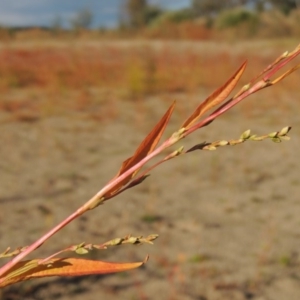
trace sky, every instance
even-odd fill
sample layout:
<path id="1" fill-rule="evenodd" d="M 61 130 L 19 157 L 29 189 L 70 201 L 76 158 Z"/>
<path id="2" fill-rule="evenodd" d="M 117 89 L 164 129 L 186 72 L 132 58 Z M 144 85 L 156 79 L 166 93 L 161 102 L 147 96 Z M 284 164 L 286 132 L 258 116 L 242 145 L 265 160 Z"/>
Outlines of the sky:
<path id="1" fill-rule="evenodd" d="M 112 27 L 118 24 L 119 12 L 121 4 L 127 0 L 0 0 L 0 25 L 11 26 L 50 26 L 58 16 L 62 19 L 63 26 L 69 26 L 69 20 L 76 15 L 77 12 L 86 8 L 93 12 L 93 22 L 92 27 Z M 163 8 L 170 9 L 178 9 L 189 6 L 191 0 L 148 0 L 148 4 L 156 4 Z"/>

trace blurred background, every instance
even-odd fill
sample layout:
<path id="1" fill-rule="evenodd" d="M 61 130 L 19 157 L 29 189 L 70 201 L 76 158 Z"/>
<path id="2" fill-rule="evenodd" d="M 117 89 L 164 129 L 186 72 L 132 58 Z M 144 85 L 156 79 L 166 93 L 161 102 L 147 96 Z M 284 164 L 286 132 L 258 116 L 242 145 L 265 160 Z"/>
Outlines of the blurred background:
<path id="1" fill-rule="evenodd" d="M 28 245 L 66 217 L 92 196 L 116 174 L 122 162 L 129 157 L 174 100 L 178 102 L 165 137 L 175 132 L 194 108 L 227 79 L 247 58 L 248 66 L 239 86 L 246 84 L 286 50 L 293 50 L 300 42 L 300 3 L 292 0 L 131 0 L 47 1 L 24 0 L 17 2 L 0 0 L 0 156 L 0 250 Z M 161 236 L 153 245 L 129 246 L 92 253 L 89 258 L 111 261 L 140 261 L 150 253 L 150 261 L 140 270 L 109 276 L 93 276 L 65 279 L 47 279 L 24 282 L 0 291 L 0 299 L 97 299 L 131 299 L 266 300 L 299 299 L 300 292 L 299 249 L 299 145 L 300 121 L 298 116 L 300 72 L 296 72 L 277 85 L 250 97 L 209 126 L 196 133 L 172 150 L 184 144 L 187 148 L 201 142 L 235 139 L 247 129 L 258 135 L 270 133 L 288 125 L 292 126 L 291 141 L 275 144 L 268 141 L 247 143 L 234 148 L 228 147 L 209 152 L 204 151 L 177 158 L 155 170 L 146 181 L 72 223 L 37 251 L 33 257 L 45 257 L 65 247 L 83 242 L 99 244 L 129 234 L 136 236 L 156 233 Z"/>
<path id="2" fill-rule="evenodd" d="M 67 0 L 63 2 L 57 0 L 39 2 L 27 0 L 17 4 L 3 0 L 1 4 L 2 8 L 0 13 L 2 39 L 7 38 L 13 38 L 17 39 L 27 34 L 32 37 L 65 37 L 79 34 L 97 38 L 106 36 L 119 38 L 125 37 L 162 38 L 174 39 L 179 38 L 196 40 L 211 39 L 218 35 L 227 38 L 235 35 L 231 32 L 244 34 L 239 37 L 272 38 L 282 36 L 286 37 L 297 36 L 299 13 L 297 9 L 300 1 L 294 0 L 228 0 L 224 1 L 206 0 L 115 0 L 108 2 L 103 0 L 97 1 L 92 0 L 84 1 L 73 1 Z M 240 28 L 239 32 L 232 28 Z"/>

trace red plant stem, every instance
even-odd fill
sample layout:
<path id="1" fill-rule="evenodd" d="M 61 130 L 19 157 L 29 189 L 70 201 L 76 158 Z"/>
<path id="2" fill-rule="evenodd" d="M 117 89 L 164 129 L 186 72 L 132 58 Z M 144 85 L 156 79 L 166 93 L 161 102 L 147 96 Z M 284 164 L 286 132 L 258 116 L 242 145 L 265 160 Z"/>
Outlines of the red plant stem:
<path id="1" fill-rule="evenodd" d="M 144 165 L 150 160 L 164 150 L 174 144 L 181 139 L 185 137 L 197 129 L 203 126 L 216 118 L 224 113 L 245 98 L 263 88 L 267 85 L 264 81 L 260 81 L 251 88 L 245 92 L 237 98 L 230 102 L 220 110 L 218 109 L 213 113 L 201 122 L 198 123 L 189 129 L 176 139 L 172 137 L 166 140 L 162 145 L 157 148 L 138 163 L 129 169 L 117 178 L 109 183 L 102 189 L 92 198 L 81 207 L 82 213 L 89 209 L 89 208 L 96 200 L 101 198 L 107 192 L 116 185 L 123 180 L 129 175 Z"/>
<path id="2" fill-rule="evenodd" d="M 268 86 L 266 82 L 262 81 L 258 81 L 255 85 L 245 92 L 222 107 L 217 109 L 205 119 L 199 122 L 190 128 L 184 133 L 184 137 L 185 137 L 201 127 L 203 127 L 224 113 L 237 104 L 245 98 L 258 91 L 259 90 L 264 88 Z"/>
<path id="3" fill-rule="evenodd" d="M 300 54 L 300 49 L 298 50 L 297 50 L 292 54 L 284 60 L 277 65 L 269 72 L 262 78 L 266 81 L 269 80 L 271 76 L 272 76 L 277 72 L 289 62 L 294 59 L 294 58 Z"/>
<path id="4" fill-rule="evenodd" d="M 150 160 L 164 150 L 174 144 L 183 137 L 187 136 L 196 130 L 202 127 L 224 113 L 239 102 L 251 94 L 263 88 L 267 84 L 263 81 L 259 81 L 258 83 L 235 99 L 230 102 L 222 108 L 217 110 L 202 121 L 196 124 L 189 129 L 183 133 L 183 136 L 176 138 L 171 137 L 165 141 L 162 145 L 157 148 L 138 163 L 129 169 L 121 175 L 114 180 L 110 182 L 105 186 L 94 196 L 89 200 L 75 212 L 68 217 L 31 245 L 1 268 L 0 269 L 0 276 L 1 276 L 30 253 L 38 248 L 53 235 L 82 214 L 89 210 L 92 205 L 98 200 L 108 191 L 128 176 L 144 165 Z"/>
<path id="5" fill-rule="evenodd" d="M 258 82 L 248 90 L 222 107 L 216 110 L 204 120 L 196 124 L 181 134 L 175 137 L 173 136 L 168 139 L 161 145 L 139 162 L 114 180 L 110 182 L 82 206 L 68 217 L 35 242 L 28 247 L 22 252 L 2 267 L 0 269 L 0 276 L 4 275 L 8 271 L 30 253 L 40 247 L 46 241 L 56 233 L 72 221 L 88 210 L 90 210 L 94 203 L 98 201 L 107 192 L 112 188 L 145 164 L 154 157 L 164 150 L 183 138 L 212 121 L 216 118 L 224 113 L 245 98 L 263 88 L 268 86 L 266 81 L 280 69 L 296 56 L 300 53 L 300 50 L 296 49 L 296 51 L 285 60 L 277 65 L 277 66 L 264 77 L 264 80 Z M 0 282 L 4 281 L 6 278 L 1 278 Z"/>
<path id="6" fill-rule="evenodd" d="M 105 193 L 120 182 L 129 175 L 141 167 L 145 164 L 151 159 L 165 149 L 173 144 L 178 141 L 172 137 L 167 140 L 159 147 L 147 156 L 142 160 L 113 181 L 109 183 L 94 196 L 76 211 L 43 236 L 28 247 L 22 252 L 2 267 L 0 269 L 0 277 L 8 271 L 26 256 L 33 251 L 40 247 L 46 241 L 56 233 L 72 221 L 81 215 L 89 209 L 89 205 L 94 202 L 98 199 L 102 197 Z M 1 282 L 6 278 L 1 278 L 0 281 Z"/>
<path id="7" fill-rule="evenodd" d="M 255 84 L 249 89 L 236 98 L 226 104 L 220 108 L 217 109 L 205 119 L 202 121 L 196 124 L 190 128 L 184 133 L 184 137 L 185 137 L 193 132 L 198 129 L 206 125 L 211 122 L 215 119 L 240 102 L 240 101 L 254 93 L 264 88 L 269 86 L 268 82 L 272 76 L 276 73 L 289 62 L 293 59 L 300 54 L 300 52 L 299 45 L 294 52 L 288 57 L 277 65 L 269 72 L 263 77 L 263 80 L 259 81 Z"/>
<path id="8" fill-rule="evenodd" d="M 143 166 L 150 160 L 164 150 L 177 142 L 180 139 L 175 139 L 172 137 L 166 140 L 162 145 L 157 148 L 136 164 L 118 177 L 115 180 L 111 181 L 104 187 L 92 198 L 81 207 L 81 212 L 84 213 L 85 211 L 90 209 L 89 207 L 96 201 L 102 197 L 107 192 L 116 185 L 122 181 L 127 177 Z"/>
<path id="9" fill-rule="evenodd" d="M 79 216 L 78 209 L 76 212 L 72 214 L 43 236 L 28 247 L 22 252 L 2 267 L 0 269 L 0 276 L 1 276 L 11 269 L 11 268 L 24 258 L 26 256 L 30 253 L 38 248 L 47 240 L 57 232 Z M 0 282 L 4 281 L 6 279 L 4 278 L 0 278 Z"/>

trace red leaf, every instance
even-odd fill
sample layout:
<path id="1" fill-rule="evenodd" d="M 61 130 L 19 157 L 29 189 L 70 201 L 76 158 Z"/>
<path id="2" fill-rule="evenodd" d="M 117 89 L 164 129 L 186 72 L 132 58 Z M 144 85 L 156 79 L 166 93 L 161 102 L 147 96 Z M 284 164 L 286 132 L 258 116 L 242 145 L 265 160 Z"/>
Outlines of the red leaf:
<path id="1" fill-rule="evenodd" d="M 225 100 L 234 88 L 242 75 L 244 71 L 246 66 L 246 62 L 244 62 L 241 66 L 234 74 L 226 83 L 211 94 L 205 101 L 201 103 L 187 120 L 183 123 L 182 128 L 190 128 L 192 124 L 198 120 L 205 112 L 219 104 Z"/>
<path id="2" fill-rule="evenodd" d="M 126 263 L 115 263 L 82 259 L 72 258 L 68 258 L 62 259 L 58 258 L 51 260 L 51 263 L 46 264 L 38 265 L 38 260 L 34 260 L 22 261 L 18 263 L 6 274 L 0 278 L 0 280 L 4 280 L 0 283 L 0 287 L 2 287 L 18 282 L 34 278 L 38 278 L 54 276 L 79 276 L 97 274 L 104 274 L 120 272 L 125 271 L 139 267 L 144 264 L 144 262 Z"/>
<path id="3" fill-rule="evenodd" d="M 160 139 L 169 121 L 175 105 L 175 101 L 167 111 L 161 119 L 152 130 L 146 137 L 139 146 L 135 152 L 133 156 L 125 160 L 116 176 L 111 180 L 111 182 L 118 177 L 135 165 L 139 162 L 154 150 Z M 120 190 L 124 186 L 132 179 L 139 170 L 136 170 L 133 174 L 129 175 L 123 180 L 119 184 L 115 185 L 112 189 L 105 193 L 104 197 L 106 198 L 110 197 Z"/>

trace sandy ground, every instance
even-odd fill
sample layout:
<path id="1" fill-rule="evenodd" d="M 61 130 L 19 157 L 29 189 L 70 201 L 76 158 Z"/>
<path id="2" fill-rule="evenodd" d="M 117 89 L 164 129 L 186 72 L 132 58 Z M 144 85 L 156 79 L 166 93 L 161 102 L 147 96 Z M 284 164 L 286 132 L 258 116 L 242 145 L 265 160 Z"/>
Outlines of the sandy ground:
<path id="1" fill-rule="evenodd" d="M 259 135 L 278 130 L 287 125 L 292 125 L 291 140 L 276 144 L 270 141 L 250 142 L 234 147 L 226 147 L 213 151 L 199 151 L 167 163 L 158 169 L 142 184 L 116 198 L 72 223 L 35 253 L 34 257 L 44 257 L 67 246 L 84 242 L 101 243 L 113 238 L 130 234 L 138 236 L 156 233 L 160 236 L 154 245 L 128 246 L 91 253 L 90 258 L 109 261 L 141 261 L 148 253 L 151 259 L 144 267 L 129 272 L 107 276 L 92 276 L 62 279 L 58 278 L 29 281 L 3 289 L 0 299 L 41 299 L 46 300 L 87 299 L 132 299 L 265 300 L 300 299 L 299 243 L 300 231 L 300 207 L 299 150 L 300 142 L 299 95 L 281 91 L 273 100 L 267 90 L 263 91 L 216 121 L 179 144 L 188 147 L 200 142 L 237 138 L 241 133 L 250 128 Z M 8 111 L 0 114 L 1 127 L 0 168 L 0 249 L 28 245 L 76 209 L 100 189 L 117 171 L 122 161 L 131 155 L 139 143 L 167 108 L 175 96 L 178 100 L 178 108 L 167 131 L 166 136 L 177 129 L 186 114 L 205 95 L 182 95 L 144 98 L 138 103 L 118 102 L 114 120 L 92 118 L 88 112 L 68 113 L 24 121 L 11 119 Z M 101 106 L 97 108 L 103 115 L 110 114 L 110 105 Z"/>

